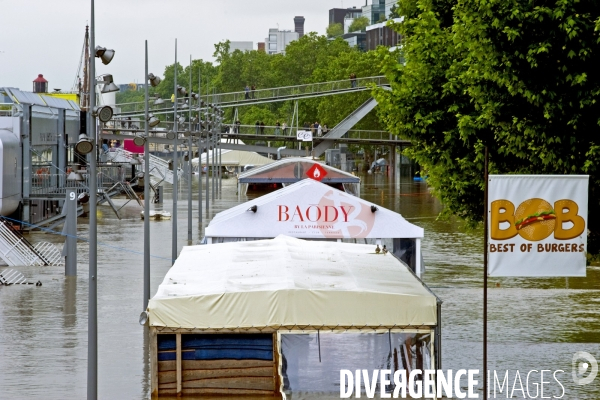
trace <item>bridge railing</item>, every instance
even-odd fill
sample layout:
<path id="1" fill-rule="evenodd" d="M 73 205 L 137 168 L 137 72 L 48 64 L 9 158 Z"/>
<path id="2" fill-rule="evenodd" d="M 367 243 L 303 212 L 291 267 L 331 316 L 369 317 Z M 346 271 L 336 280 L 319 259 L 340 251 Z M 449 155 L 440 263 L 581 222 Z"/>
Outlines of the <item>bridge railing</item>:
<path id="1" fill-rule="evenodd" d="M 248 102 L 267 99 L 293 97 L 300 95 L 307 95 L 328 92 L 340 91 L 356 89 L 364 89 L 373 84 L 378 85 L 388 84 L 386 76 L 374 76 L 361 78 L 315 83 L 283 87 L 251 90 L 248 91 L 244 90 L 236 92 L 224 93 L 213 95 L 201 96 L 201 99 L 208 103 L 212 103 L 219 104 L 237 102 Z"/>
<path id="2" fill-rule="evenodd" d="M 263 126 L 259 125 L 231 125 L 226 127 L 227 131 L 224 136 L 237 134 L 244 135 L 263 136 L 268 137 L 273 140 L 272 136 L 280 136 L 285 139 L 296 138 L 297 131 L 295 127 L 288 127 L 267 125 Z M 386 131 L 378 130 L 365 130 L 351 129 L 343 136 L 348 138 L 370 140 L 398 140 L 397 136 Z M 298 130 L 306 130 L 313 131 L 313 138 L 318 138 L 326 135 L 332 128 L 322 129 L 320 136 L 317 129 L 298 127 Z"/>
<path id="3" fill-rule="evenodd" d="M 234 103 L 247 104 L 265 100 L 294 98 L 300 96 L 318 95 L 323 93 L 360 91 L 368 89 L 371 85 L 375 85 L 379 86 L 388 84 L 388 79 L 384 76 L 373 76 L 360 78 L 306 84 L 273 88 L 249 90 L 249 91 L 242 90 L 235 92 L 201 95 L 200 99 L 206 103 L 221 104 L 229 104 Z M 120 103 L 116 105 L 119 114 L 142 112 L 144 111 L 144 102 Z M 173 104 L 170 99 L 162 99 L 163 104 L 159 106 L 154 105 L 154 99 L 151 97 L 150 102 L 151 113 L 153 108 L 155 114 L 160 114 L 166 109 L 173 108 Z M 188 111 L 182 108 L 189 98 L 178 97 L 178 111 L 183 113 Z M 192 101 L 192 108 L 199 103 L 196 101 Z"/>

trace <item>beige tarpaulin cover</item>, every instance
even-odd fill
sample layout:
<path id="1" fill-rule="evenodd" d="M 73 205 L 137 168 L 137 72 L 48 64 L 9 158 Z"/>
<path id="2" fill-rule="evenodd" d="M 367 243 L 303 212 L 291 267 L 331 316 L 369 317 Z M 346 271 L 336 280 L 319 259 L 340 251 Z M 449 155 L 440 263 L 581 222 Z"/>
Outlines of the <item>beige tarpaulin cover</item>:
<path id="1" fill-rule="evenodd" d="M 330 328 L 341 327 L 375 327 L 436 326 L 436 299 L 410 271 L 403 263 L 390 254 L 374 254 L 375 246 L 332 242 L 307 241 L 280 235 L 276 239 L 185 247 L 159 287 L 157 294 L 150 300 L 148 308 L 150 326 L 197 329 L 284 327 L 305 326 Z"/>
<path id="2" fill-rule="evenodd" d="M 255 165 L 260 166 L 275 162 L 273 160 L 254 152 L 235 150 L 221 150 L 221 158 L 219 161 L 218 153 L 218 149 L 215 155 L 215 162 L 221 161 L 221 165 L 226 166 L 236 166 Z M 206 164 L 207 160 L 207 154 L 203 153 L 200 158 L 201 164 Z M 198 166 L 198 158 L 194 158 L 191 163 L 195 166 Z M 212 152 L 209 152 L 208 157 L 208 162 L 212 164 Z"/>

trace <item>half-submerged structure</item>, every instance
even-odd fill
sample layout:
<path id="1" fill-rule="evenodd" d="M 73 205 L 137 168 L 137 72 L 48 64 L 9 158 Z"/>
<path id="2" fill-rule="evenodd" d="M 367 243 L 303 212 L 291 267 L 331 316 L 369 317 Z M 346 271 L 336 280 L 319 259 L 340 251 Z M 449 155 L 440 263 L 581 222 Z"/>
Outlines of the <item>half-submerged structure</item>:
<path id="1" fill-rule="evenodd" d="M 333 242 L 309 241 L 279 235 L 275 239 L 204 246 L 185 247 L 150 302 L 147 311 L 149 323 L 152 395 L 256 395 L 285 397 L 290 394 L 315 393 L 320 397 L 340 395 L 340 369 L 389 369 L 393 372 L 399 370 L 434 369 L 439 365 L 440 321 L 440 302 L 403 262 L 391 254 L 375 253 L 373 246 Z"/>
<path id="2" fill-rule="evenodd" d="M 215 153 L 215 160 L 216 164 L 234 171 L 240 172 L 244 166 L 253 166 L 257 167 L 272 163 L 274 161 L 255 152 L 236 150 L 222 149 L 218 149 Z M 202 153 L 199 158 L 192 159 L 192 164 L 197 170 L 201 169 L 203 165 L 211 166 L 213 162 L 212 151 L 207 152 L 209 153 Z"/>
<path id="3" fill-rule="evenodd" d="M 241 174 L 238 178 L 238 193 L 245 194 L 249 189 L 256 190 L 264 189 L 270 187 L 281 188 L 305 179 L 313 179 L 356 196 L 360 196 L 360 178 L 349 173 L 309 158 L 294 158 L 286 158 L 264 166 L 252 169 Z"/>
<path id="4" fill-rule="evenodd" d="M 421 250 L 421 240 L 424 235 L 423 229 L 407 221 L 399 214 L 312 179 L 305 179 L 279 190 L 267 194 L 219 213 L 213 218 L 205 230 L 205 240 L 207 244 L 243 241 L 250 241 L 277 237 L 282 234 L 298 238 L 335 242 L 371 244 L 373 249 L 378 245 L 395 254 L 420 276 L 423 269 Z"/>

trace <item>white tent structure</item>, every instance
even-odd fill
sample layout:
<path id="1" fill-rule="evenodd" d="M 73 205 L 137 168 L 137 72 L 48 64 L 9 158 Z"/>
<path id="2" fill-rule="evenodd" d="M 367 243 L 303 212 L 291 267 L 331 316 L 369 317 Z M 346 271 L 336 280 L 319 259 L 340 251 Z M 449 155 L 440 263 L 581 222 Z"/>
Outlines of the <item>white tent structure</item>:
<path id="1" fill-rule="evenodd" d="M 366 351 L 366 355 L 353 362 L 352 367 L 365 367 L 364 360 L 370 359 L 379 368 L 386 363 L 393 369 L 423 367 L 435 369 L 435 347 L 439 338 L 439 301 L 402 261 L 390 254 L 376 254 L 371 245 L 307 241 L 285 236 L 267 240 L 185 247 L 148 305 L 153 394 L 205 394 L 209 388 L 212 394 L 274 394 L 306 389 L 339 392 L 339 357 L 330 355 Z M 240 378 L 235 375 L 242 366 L 257 371 Z M 312 359 L 310 369 L 297 364 Z M 314 372 L 321 377 L 319 383 L 311 376 Z M 324 362 L 320 361 L 322 347 Z"/>
<path id="2" fill-rule="evenodd" d="M 225 167 L 242 167 L 246 165 L 250 165 L 261 166 L 267 164 L 273 163 L 274 161 L 255 152 L 223 149 L 218 149 L 215 153 L 215 160 L 216 162 L 220 161 L 221 165 Z M 194 167 L 198 167 L 199 163 L 203 164 L 212 164 L 212 152 L 207 153 L 203 153 L 200 158 L 193 158 L 192 163 Z M 218 151 L 221 150 L 221 157 L 219 160 Z"/>
<path id="3" fill-rule="evenodd" d="M 360 178 L 352 174 L 333 167 L 319 161 L 308 158 L 292 157 L 288 157 L 260 167 L 254 168 L 239 175 L 238 180 L 238 193 L 246 193 L 250 184 L 269 184 L 278 183 L 284 186 L 297 182 L 304 179 L 317 179 L 329 185 L 334 185 L 339 188 L 343 188 L 345 192 L 360 196 Z"/>
<path id="4" fill-rule="evenodd" d="M 337 241 L 370 244 L 375 248 L 376 244 L 383 245 L 403 260 L 420 276 L 422 269 L 421 240 L 424 235 L 423 229 L 406 221 L 400 214 L 311 179 L 305 179 L 284 188 L 226 210 L 216 215 L 206 228 L 205 239 L 208 244 L 273 238 L 282 234 L 304 239 Z"/>

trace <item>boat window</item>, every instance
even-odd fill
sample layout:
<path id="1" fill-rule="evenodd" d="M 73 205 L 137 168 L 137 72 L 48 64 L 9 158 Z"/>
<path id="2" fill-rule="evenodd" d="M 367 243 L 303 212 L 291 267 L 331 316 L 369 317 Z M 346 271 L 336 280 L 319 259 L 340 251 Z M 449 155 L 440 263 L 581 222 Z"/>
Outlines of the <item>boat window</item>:
<path id="1" fill-rule="evenodd" d="M 393 371 L 404 369 L 408 374 L 414 369 L 433 369 L 430 351 L 431 334 L 427 333 L 330 333 L 321 332 L 320 334 L 281 334 L 282 372 L 285 394 L 296 396 L 312 396 L 325 397 L 340 394 L 340 370 L 345 369 L 352 371 L 365 369 L 371 372 L 375 369 L 387 369 Z"/>
<path id="2" fill-rule="evenodd" d="M 406 263 L 413 272 L 415 272 L 416 266 L 416 239 L 398 238 L 393 238 L 393 253 L 399 258 Z"/>

